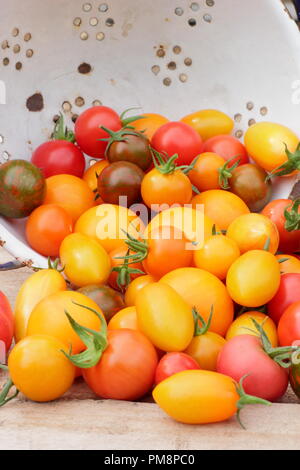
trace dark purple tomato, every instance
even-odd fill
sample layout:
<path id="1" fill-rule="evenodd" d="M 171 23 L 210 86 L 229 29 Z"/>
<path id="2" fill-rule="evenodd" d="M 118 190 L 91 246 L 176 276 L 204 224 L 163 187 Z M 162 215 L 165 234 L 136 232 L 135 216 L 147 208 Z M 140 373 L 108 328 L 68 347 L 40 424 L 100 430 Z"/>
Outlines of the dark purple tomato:
<path id="1" fill-rule="evenodd" d="M 101 309 L 105 317 L 107 322 L 121 309 L 125 308 L 125 304 L 122 295 L 113 289 L 108 286 L 102 285 L 89 285 L 81 288 L 78 291 L 93 300 Z"/>
<path id="2" fill-rule="evenodd" d="M 134 164 L 140 167 L 144 172 L 151 166 L 152 162 L 152 158 L 149 145 L 149 142 L 147 138 L 141 134 L 126 134 L 126 130 L 122 135 L 122 140 L 115 140 L 110 143 L 107 148 L 106 157 L 111 164 L 118 161 L 126 161 Z"/>

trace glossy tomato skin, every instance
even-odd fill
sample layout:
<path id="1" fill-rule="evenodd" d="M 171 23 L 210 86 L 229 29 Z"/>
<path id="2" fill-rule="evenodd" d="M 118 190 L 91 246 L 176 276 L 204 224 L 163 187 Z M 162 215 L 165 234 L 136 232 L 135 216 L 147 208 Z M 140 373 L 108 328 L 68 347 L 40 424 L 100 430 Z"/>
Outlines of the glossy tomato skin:
<path id="1" fill-rule="evenodd" d="M 128 251 L 128 247 L 126 246 L 121 246 L 109 252 L 109 255 L 112 269 L 116 267 L 122 266 L 124 263 L 124 259 L 120 259 L 127 255 Z M 108 281 L 109 285 L 114 289 L 119 290 L 123 290 L 126 286 L 120 287 L 117 282 L 118 278 L 118 271 L 111 271 Z M 143 268 L 141 262 L 137 262 L 129 265 L 132 269 L 137 269 L 143 272 Z M 131 280 L 132 281 L 142 275 L 142 273 L 133 273 L 129 275 Z"/>
<path id="2" fill-rule="evenodd" d="M 34 151 L 31 160 L 33 164 L 40 168 L 45 178 L 59 174 L 70 174 L 81 178 L 83 175 L 85 167 L 85 159 L 83 154 L 79 148 L 71 142 L 64 140 L 53 140 L 42 144 Z"/>
<path id="3" fill-rule="evenodd" d="M 120 310 L 111 318 L 108 324 L 108 329 L 112 330 L 113 329 L 129 329 L 138 330 L 137 317 L 135 305 L 130 307 L 127 307 Z"/>
<path id="4" fill-rule="evenodd" d="M 263 350 L 261 340 L 257 337 L 250 335 L 241 335 L 235 337 L 228 341 L 221 351 L 217 363 L 217 371 L 230 377 L 239 382 L 244 375 L 249 374 L 244 380 L 243 385 L 245 392 L 267 400 L 274 401 L 280 398 L 286 391 L 288 384 L 288 372 L 268 356 Z"/>
<path id="5" fill-rule="evenodd" d="M 141 275 L 132 281 L 129 285 L 126 291 L 125 296 L 125 300 L 126 306 L 134 306 L 135 304 L 137 294 L 139 290 L 140 290 L 147 285 L 152 283 L 155 282 L 155 278 L 153 276 L 149 275 Z"/>
<path id="6" fill-rule="evenodd" d="M 99 140 L 100 139 L 109 137 L 107 133 L 100 127 L 103 126 L 113 131 L 116 131 L 122 128 L 122 123 L 118 114 L 111 108 L 103 106 L 95 106 L 88 109 L 81 114 L 77 119 L 75 125 L 75 135 L 76 141 L 82 151 L 92 158 L 104 158 L 107 145 L 107 142 Z"/>
<path id="7" fill-rule="evenodd" d="M 246 312 L 236 318 L 230 326 L 226 334 L 226 340 L 230 341 L 229 340 L 236 336 L 243 335 L 252 335 L 257 336 L 257 331 L 255 327 L 252 319 L 256 320 L 263 328 L 267 335 L 273 347 L 278 347 L 278 342 L 277 331 L 276 326 L 272 319 L 266 315 L 258 311 L 249 311 L 251 312 Z"/>
<path id="8" fill-rule="evenodd" d="M 196 370 L 200 368 L 198 364 L 192 357 L 187 354 L 180 352 L 172 352 L 164 355 L 160 360 L 157 367 L 155 375 L 155 386 L 172 375 L 185 370 Z"/>
<path id="9" fill-rule="evenodd" d="M 293 342 L 300 339 L 300 301 L 291 304 L 284 312 L 279 321 L 278 328 L 278 334 L 279 342 L 281 346 L 289 346 L 293 344 Z"/>
<path id="10" fill-rule="evenodd" d="M 135 400 L 145 395 L 152 387 L 154 380 L 154 376 L 158 361 L 156 352 L 154 347 L 148 339 L 140 332 L 128 329 L 108 330 L 108 346 L 97 365 L 88 369 L 84 369 L 83 376 L 89 387 L 99 396 L 103 398 L 121 400 Z"/>
<path id="11" fill-rule="evenodd" d="M 212 152 L 217 154 L 226 160 L 232 160 L 228 167 L 230 167 L 234 164 L 240 159 L 239 165 L 249 163 L 249 160 L 246 148 L 239 140 L 234 137 L 230 135 L 219 135 L 211 138 L 205 141 L 203 149 L 203 152 Z"/>
<path id="12" fill-rule="evenodd" d="M 103 170 L 109 165 L 109 162 L 105 159 L 101 159 L 103 160 L 98 161 L 88 168 L 85 172 L 83 176 L 83 180 L 87 183 L 90 189 L 94 192 L 96 192 L 98 187 L 98 178 Z M 99 202 L 98 199 L 97 202 Z"/>
<path id="13" fill-rule="evenodd" d="M 148 170 L 152 162 L 152 156 L 150 150 L 149 144 L 149 140 L 141 134 L 140 135 L 124 134 L 124 140 L 118 141 L 113 142 L 108 148 L 106 153 L 106 157 L 110 163 L 121 161 L 129 162 L 136 165 L 144 171 Z"/>
<path id="14" fill-rule="evenodd" d="M 279 321 L 284 312 L 289 306 L 295 302 L 300 301 L 300 273 L 288 273 L 282 275 L 280 280 L 280 284 L 278 289 L 276 293 L 272 299 L 268 304 L 268 314 L 277 325 Z"/>
<path id="15" fill-rule="evenodd" d="M 299 142 L 299 138 L 288 128 L 279 124 L 268 122 L 259 122 L 249 127 L 245 134 L 245 145 L 249 154 L 256 163 L 267 171 L 270 172 L 287 161 L 287 156 L 285 150 L 285 143 L 290 151 L 294 152 Z"/>
<path id="16" fill-rule="evenodd" d="M 272 184 L 270 180 L 266 181 L 267 173 L 257 165 L 249 163 L 237 167 L 233 172 L 229 182 L 230 187 L 230 191 L 240 197 L 247 205 L 252 212 L 260 212 L 270 200 L 272 191 Z"/>
<path id="17" fill-rule="evenodd" d="M 177 421 L 189 424 L 202 424 L 222 421 L 228 419 L 236 413 L 239 398 L 234 381 L 230 377 L 216 372 L 199 370 L 186 370 L 171 376 L 156 386 L 153 392 L 153 397 L 156 403 L 170 416 Z"/>
<path id="18" fill-rule="evenodd" d="M 181 121 L 186 123 L 196 130 L 204 141 L 208 139 L 217 135 L 224 134 L 230 134 L 233 128 L 234 124 L 233 120 L 229 116 L 222 112 L 218 110 L 210 109 L 203 110 L 197 111 L 182 118 Z"/>
<path id="19" fill-rule="evenodd" d="M 262 214 L 266 216 L 272 220 L 276 225 L 278 229 L 280 238 L 279 247 L 280 251 L 291 253 L 300 251 L 300 230 L 295 230 L 290 232 L 285 229 L 285 224 L 286 220 L 283 212 L 287 209 L 289 211 L 288 207 L 292 205 L 293 201 L 289 199 L 278 199 L 272 201 L 263 209 Z M 298 212 L 300 215 L 300 206 Z"/>
<path id="20" fill-rule="evenodd" d="M 226 341 L 223 337 L 216 333 L 209 331 L 204 334 L 196 336 L 194 336 L 191 342 L 188 347 L 185 351 L 188 355 L 194 358 L 200 368 L 205 370 L 216 371 L 217 367 L 217 361 L 219 354 L 223 347 L 226 343 Z"/>
<path id="21" fill-rule="evenodd" d="M 119 311 L 125 307 L 124 301 L 122 295 L 113 289 L 108 286 L 104 285 L 93 284 L 82 287 L 77 291 L 84 295 L 85 295 L 94 301 L 101 309 L 105 317 L 107 322 Z"/>
<path id="22" fill-rule="evenodd" d="M 160 153 L 165 153 L 170 157 L 177 153 L 179 158 L 175 161 L 177 165 L 189 165 L 203 150 L 203 145 L 202 140 L 198 133 L 193 128 L 182 122 L 168 122 L 159 128 L 152 137 L 151 146 Z"/>
<path id="23" fill-rule="evenodd" d="M 53 337 L 45 335 L 35 335 L 23 339 L 14 347 L 9 356 L 8 361 L 8 365 L 10 376 L 17 389 L 21 391 L 25 396 L 31 400 L 39 402 L 46 402 L 54 400 L 63 395 L 71 386 L 75 377 L 75 367 L 67 358 L 63 353 L 62 350 L 68 353 L 68 347 L 64 343 Z"/>
<path id="24" fill-rule="evenodd" d="M 300 259 L 295 256 L 294 256 L 287 254 L 279 254 L 281 255 L 276 255 L 276 257 L 280 263 L 280 268 L 281 274 L 292 273 L 299 273 L 300 275 Z"/>
<path id="25" fill-rule="evenodd" d="M 39 253 L 45 256 L 55 257 L 59 257 L 59 249 L 61 244 L 66 237 L 72 233 L 73 229 L 73 221 L 71 216 L 60 206 L 53 204 L 47 204 L 39 207 L 32 212 L 27 221 L 26 226 L 26 237 L 30 246 Z"/>
<path id="26" fill-rule="evenodd" d="M 102 200 L 106 203 L 115 204 L 129 207 L 135 203 L 140 201 L 141 197 L 141 185 L 144 177 L 144 173 L 140 167 L 132 163 L 124 161 L 119 161 L 112 163 L 102 171 L 98 179 L 98 192 Z"/>
<path id="27" fill-rule="evenodd" d="M 150 140 L 151 140 L 154 134 L 162 125 L 170 121 L 165 117 L 159 114 L 153 113 L 146 113 L 142 115 L 141 114 L 142 119 L 139 119 L 130 123 L 130 126 L 135 127 L 133 128 L 139 132 L 142 132 L 143 130 L 143 134 Z"/>
<path id="28" fill-rule="evenodd" d="M 14 315 L 11 308 L 10 304 L 7 298 L 4 293 L 0 291 L 0 340 L 5 343 L 6 351 L 8 351 L 12 343 L 14 332 Z"/>
<path id="29" fill-rule="evenodd" d="M 200 191 L 205 191 L 215 189 L 221 189 L 219 181 L 219 170 L 223 167 L 226 162 L 224 158 L 214 153 L 210 152 L 200 154 L 195 164 L 193 170 L 189 171 L 188 176 L 193 185 Z"/>

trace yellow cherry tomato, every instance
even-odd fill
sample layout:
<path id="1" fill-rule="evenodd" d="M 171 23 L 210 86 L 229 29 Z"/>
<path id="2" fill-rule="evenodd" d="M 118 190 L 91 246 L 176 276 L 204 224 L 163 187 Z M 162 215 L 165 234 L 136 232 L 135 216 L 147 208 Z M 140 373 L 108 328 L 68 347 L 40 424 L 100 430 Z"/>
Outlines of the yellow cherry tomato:
<path id="1" fill-rule="evenodd" d="M 221 189 L 219 182 L 219 170 L 223 167 L 226 162 L 224 158 L 214 153 L 210 152 L 207 152 L 200 154 L 193 168 L 193 170 L 189 171 L 188 176 L 193 185 L 200 191 L 205 191 L 215 189 Z"/>
<path id="2" fill-rule="evenodd" d="M 28 320 L 35 306 L 42 300 L 48 296 L 57 292 L 66 290 L 67 288 L 66 283 L 62 275 L 56 269 L 43 269 L 33 274 L 29 277 L 26 280 L 22 285 L 18 293 L 16 300 L 14 312 L 15 316 L 15 338 L 16 343 L 26 336 L 26 333 Z"/>
<path id="3" fill-rule="evenodd" d="M 161 278 L 159 283 L 166 284 L 174 289 L 187 303 L 191 309 L 194 307 L 207 323 L 212 307 L 213 307 L 213 315 L 209 330 L 224 336 L 233 319 L 233 303 L 228 293 L 224 284 L 214 275 L 204 270 L 192 267 L 180 268 L 170 272 Z"/>
<path id="4" fill-rule="evenodd" d="M 143 113 L 145 114 L 141 115 L 143 118 L 136 121 L 130 122 L 130 126 L 134 127 L 135 130 L 139 132 L 144 131 L 143 134 L 151 141 L 152 137 L 156 131 L 158 129 L 164 124 L 170 121 L 165 117 L 159 114 L 153 113 Z"/>
<path id="5" fill-rule="evenodd" d="M 232 299 L 237 303 L 243 306 L 250 307 L 259 307 L 269 302 L 274 296 L 279 288 L 280 280 L 280 265 L 274 255 L 269 252 L 261 250 L 251 250 L 240 256 L 231 266 L 227 274 L 226 283 L 227 289 Z"/>
<path id="6" fill-rule="evenodd" d="M 280 270 L 281 274 L 290 273 L 300 273 L 300 259 L 299 259 L 294 256 L 287 254 L 279 254 L 281 255 L 276 255 L 276 257 L 280 263 Z M 279 261 L 282 260 L 286 260 L 282 262 Z"/>
<path id="7" fill-rule="evenodd" d="M 98 161 L 88 168 L 85 172 L 83 176 L 83 180 L 87 183 L 90 189 L 94 192 L 96 192 L 98 185 L 97 180 L 98 182 L 98 178 L 103 170 L 109 165 L 109 162 L 105 159 Z"/>
<path id="8" fill-rule="evenodd" d="M 262 326 L 270 341 L 273 347 L 277 347 L 278 343 L 277 333 L 276 326 L 272 319 L 268 316 L 260 312 L 255 311 L 251 311 L 243 314 L 237 317 L 231 325 L 228 330 L 226 334 L 226 340 L 230 340 L 232 338 L 236 336 L 248 334 L 249 335 L 259 336 L 252 319 L 256 320 Z"/>
<path id="9" fill-rule="evenodd" d="M 197 362 L 200 368 L 204 370 L 216 371 L 217 364 L 217 360 L 219 353 L 223 347 L 226 343 L 226 341 L 221 335 L 209 331 L 202 335 L 196 336 L 195 335 L 188 347 L 184 352 L 194 358 Z"/>
<path id="10" fill-rule="evenodd" d="M 177 421 L 188 424 L 202 424 L 222 421 L 230 418 L 237 412 L 237 403 L 240 397 L 236 389 L 234 380 L 230 377 L 213 371 L 197 370 L 185 370 L 169 377 L 156 386 L 153 392 L 153 397 L 156 403 L 171 417 Z"/>
<path id="11" fill-rule="evenodd" d="M 136 307 L 132 306 L 123 309 L 116 313 L 111 319 L 108 324 L 108 329 L 119 329 L 126 328 L 131 329 L 138 330 L 137 317 Z"/>
<path id="12" fill-rule="evenodd" d="M 135 237 L 137 236 L 137 230 L 142 232 L 144 230 L 144 226 L 140 218 L 132 211 L 124 207 L 111 204 L 102 204 L 86 211 L 78 220 L 75 226 L 75 232 L 78 232 L 88 236 L 98 241 L 104 248 L 108 252 L 124 245 L 124 240 L 127 238 L 124 232 L 128 232 Z"/>
<path id="13" fill-rule="evenodd" d="M 137 293 L 144 287 L 149 284 L 150 284 L 156 281 L 155 280 L 153 276 L 149 275 L 142 275 L 133 280 L 129 285 L 126 291 L 125 296 L 125 303 L 129 308 L 129 306 L 133 306 L 135 305 Z"/>
<path id="14" fill-rule="evenodd" d="M 213 274 L 221 280 L 225 279 L 229 268 L 234 261 L 240 256 L 240 251 L 236 242 L 228 237 L 223 235 L 213 235 L 207 240 L 205 242 L 202 248 L 193 252 L 194 256 L 194 263 L 196 267 L 203 269 Z"/>
<path id="15" fill-rule="evenodd" d="M 8 365 L 10 377 L 17 389 L 21 391 L 28 399 L 39 402 L 46 402 L 54 400 L 62 396 L 71 386 L 75 377 L 75 367 L 62 352 L 63 349 L 68 354 L 68 348 L 64 343 L 53 337 L 45 335 L 35 335 L 23 339 L 14 347 L 9 356 L 8 361 Z"/>
<path id="16" fill-rule="evenodd" d="M 40 334 L 52 336 L 63 342 L 68 348 L 72 347 L 72 353 L 76 354 L 84 350 L 85 346 L 70 324 L 65 312 L 67 311 L 76 322 L 83 326 L 94 330 L 99 331 L 101 327 L 101 322 L 97 315 L 91 311 L 77 304 L 93 309 L 104 318 L 102 311 L 96 303 L 86 296 L 78 292 L 70 291 L 64 291 L 48 296 L 35 307 L 30 316 L 27 329 L 27 336 Z"/>
<path id="17" fill-rule="evenodd" d="M 109 256 L 103 247 L 96 241 L 85 235 L 78 233 L 73 233 L 65 238 L 60 247 L 60 256 L 61 262 L 64 267 L 64 271 L 69 280 L 77 287 L 81 287 L 93 284 L 104 284 L 107 280 L 110 274 L 111 264 Z"/>
<path id="18" fill-rule="evenodd" d="M 242 254 L 250 250 L 260 250 L 264 249 L 266 242 L 270 239 L 270 245 L 268 251 L 275 254 L 279 245 L 279 232 L 274 222 L 262 214 L 251 213 L 242 215 L 233 221 L 228 228 L 227 232 L 227 236 L 236 242 Z"/>
<path id="19" fill-rule="evenodd" d="M 182 118 L 181 121 L 184 122 L 194 128 L 199 134 L 203 140 L 206 140 L 217 135 L 230 134 L 233 128 L 234 124 L 233 120 L 226 114 L 218 110 L 210 109 L 205 110 L 197 111 Z"/>
<path id="20" fill-rule="evenodd" d="M 195 209 L 199 205 L 203 204 L 204 210 L 204 214 L 210 218 L 221 230 L 226 230 L 233 221 L 242 214 L 249 214 L 249 209 L 243 200 L 236 195 L 230 192 L 222 190 L 209 190 L 193 197 L 192 201 L 192 205 Z"/>
<path id="21" fill-rule="evenodd" d="M 167 285 L 162 283 L 153 283 L 146 286 L 138 292 L 136 299 L 136 305 L 138 324 L 138 329 L 145 334 L 156 347 L 166 352 L 179 351 L 183 351 L 189 344 L 192 339 L 194 331 L 194 322 L 191 308 L 189 306 L 174 289 Z"/>
<path id="22" fill-rule="evenodd" d="M 267 171 L 271 172 L 281 165 L 287 162 L 288 158 L 287 157 L 285 144 L 290 152 L 294 153 L 299 143 L 299 139 L 296 134 L 286 127 L 277 123 L 267 122 L 259 122 L 249 127 L 245 134 L 244 141 L 248 153 L 256 163 Z"/>

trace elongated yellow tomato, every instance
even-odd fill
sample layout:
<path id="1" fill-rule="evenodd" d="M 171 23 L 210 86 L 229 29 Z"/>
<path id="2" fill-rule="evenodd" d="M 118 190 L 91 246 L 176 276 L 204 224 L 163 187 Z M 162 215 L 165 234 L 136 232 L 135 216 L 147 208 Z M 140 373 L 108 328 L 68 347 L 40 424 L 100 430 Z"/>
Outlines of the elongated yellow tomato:
<path id="1" fill-rule="evenodd" d="M 94 284 L 104 284 L 107 280 L 110 274 L 111 264 L 109 256 L 105 250 L 97 241 L 79 233 L 73 233 L 65 238 L 62 243 L 60 249 L 60 256 L 61 262 L 64 267 L 64 271 L 70 281 L 75 285 L 79 287 Z"/>
<path id="2" fill-rule="evenodd" d="M 86 211 L 78 220 L 75 226 L 75 232 L 78 232 L 88 236 L 98 241 L 104 248 L 108 252 L 109 252 L 123 245 L 127 235 L 123 232 L 127 232 L 136 237 L 137 235 L 137 230 L 142 232 L 144 229 L 143 221 L 132 211 L 124 207 L 111 204 L 102 204 Z"/>
<path id="3" fill-rule="evenodd" d="M 191 307 L 170 287 L 162 283 L 153 283 L 146 286 L 138 292 L 136 299 L 136 305 L 138 325 L 139 330 L 145 334 L 155 346 L 162 350 L 167 352 L 178 351 L 182 351 L 188 346 L 192 339 L 194 331 L 194 324 Z"/>
<path id="4" fill-rule="evenodd" d="M 237 317 L 231 325 L 228 330 L 226 334 L 226 340 L 230 340 L 232 338 L 236 336 L 248 334 L 249 335 L 259 336 L 252 319 L 256 320 L 262 326 L 268 337 L 273 347 L 277 347 L 278 343 L 277 332 L 276 326 L 272 319 L 268 316 L 260 312 L 255 311 L 251 311 L 243 314 Z"/>
<path id="5" fill-rule="evenodd" d="M 156 281 L 155 280 L 153 276 L 149 275 L 142 275 L 133 280 L 129 285 L 126 291 L 125 296 L 125 303 L 128 307 L 130 306 L 134 306 L 136 301 L 136 297 L 138 292 L 139 291 L 147 285 L 152 283 Z"/>
<path id="6" fill-rule="evenodd" d="M 83 326 L 94 330 L 99 331 L 101 327 L 101 322 L 96 314 L 84 307 L 88 307 L 95 310 L 100 315 L 104 318 L 102 311 L 98 305 L 92 300 L 86 296 L 78 292 L 70 291 L 59 292 L 47 297 L 36 306 L 30 316 L 27 329 L 27 336 L 40 334 L 52 336 L 63 342 L 68 348 L 72 347 L 72 353 L 76 354 L 84 350 L 85 346 L 75 331 L 73 330 L 65 313 L 67 311 L 76 322 Z M 76 304 L 78 304 L 85 306 L 83 307 Z"/>
<path id="7" fill-rule="evenodd" d="M 236 260 L 231 266 L 227 274 L 226 283 L 228 291 L 232 299 L 237 303 L 243 306 L 250 307 L 259 307 L 269 302 L 274 296 L 279 288 L 280 280 L 280 265 L 274 255 L 269 252 L 261 250 L 252 250 L 245 253 Z"/>
<path id="8" fill-rule="evenodd" d="M 233 303 L 223 283 L 214 275 L 204 270 L 191 267 L 180 268 L 170 272 L 161 278 L 159 282 L 166 284 L 173 288 L 188 304 L 192 309 L 194 306 L 207 323 L 212 307 L 213 307 L 213 315 L 209 330 L 218 334 L 224 336 L 233 319 Z"/>
<path id="9" fill-rule="evenodd" d="M 9 356 L 8 361 L 8 365 L 10 376 L 16 388 L 22 392 L 25 396 L 31 400 L 39 402 L 45 402 L 54 400 L 60 397 L 69 389 L 73 382 L 75 377 L 75 367 L 67 358 L 62 351 L 68 352 L 68 348 L 64 343 L 53 337 L 45 335 L 35 335 L 23 339 L 14 347 Z"/>
<path id="10" fill-rule="evenodd" d="M 182 118 L 181 121 L 184 122 L 194 128 L 199 134 L 203 140 L 206 140 L 217 135 L 230 134 L 233 128 L 234 124 L 233 120 L 226 114 L 218 110 L 210 109 L 206 109 L 188 115 Z"/>
<path id="11" fill-rule="evenodd" d="M 290 152 L 294 153 L 299 143 L 299 138 L 288 128 L 280 124 L 269 122 L 259 122 L 249 127 L 245 134 L 244 140 L 247 151 L 255 162 L 267 171 L 271 172 L 281 165 L 287 162 L 288 158 L 285 150 L 285 143 Z"/>
<path id="12" fill-rule="evenodd" d="M 153 397 L 156 403 L 170 416 L 174 419 L 180 422 L 190 424 L 202 424 L 223 421 L 233 416 L 237 410 L 237 403 L 240 397 L 236 390 L 235 384 L 232 378 L 216 372 L 200 370 L 186 370 L 171 376 L 157 385 L 153 391 Z"/>
<path id="13" fill-rule="evenodd" d="M 26 336 L 26 333 L 28 320 L 35 306 L 42 300 L 48 296 L 60 291 L 64 291 L 67 287 L 64 279 L 58 271 L 54 269 L 43 269 L 33 274 L 24 282 L 19 291 L 16 300 L 14 314 L 15 312 L 15 338 L 16 343 Z"/>

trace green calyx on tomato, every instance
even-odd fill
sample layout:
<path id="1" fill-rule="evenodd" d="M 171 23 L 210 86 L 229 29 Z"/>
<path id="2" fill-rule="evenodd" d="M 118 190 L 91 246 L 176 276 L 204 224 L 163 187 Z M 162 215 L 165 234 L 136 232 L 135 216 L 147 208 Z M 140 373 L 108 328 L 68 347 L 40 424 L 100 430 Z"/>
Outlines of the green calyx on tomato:
<path id="1" fill-rule="evenodd" d="M 95 310 L 89 307 L 73 301 L 74 304 L 92 312 L 100 319 L 101 325 L 101 331 L 96 331 L 78 324 L 66 310 L 65 313 L 71 326 L 76 333 L 85 345 L 87 349 L 77 355 L 72 355 L 72 349 L 70 349 L 69 354 L 62 350 L 60 351 L 76 366 L 83 369 L 95 366 L 99 361 L 104 351 L 108 346 L 107 337 L 107 326 L 103 317 Z"/>
<path id="2" fill-rule="evenodd" d="M 300 230 L 300 214 L 298 211 L 300 204 L 300 198 L 298 198 L 290 205 L 284 210 L 284 216 L 286 221 L 284 227 L 288 232 L 297 231 L 295 230 Z"/>
<path id="3" fill-rule="evenodd" d="M 19 391 L 20 390 L 16 389 L 15 393 L 12 395 L 8 397 L 9 392 L 14 385 L 10 377 L 8 379 L 4 385 L 0 394 L 0 407 L 5 405 L 7 403 L 13 399 L 18 395 Z M 5 365 L 4 364 L 0 364 L 0 369 L 1 369 L 7 372 L 8 371 L 8 367 Z"/>
<path id="4" fill-rule="evenodd" d="M 56 121 L 52 135 L 52 139 L 55 140 L 64 140 L 73 143 L 75 142 L 75 136 L 73 132 L 74 131 L 69 130 L 67 126 L 64 125 L 64 118 L 62 114 L 61 112 L 58 120 Z"/>
<path id="5" fill-rule="evenodd" d="M 133 263 L 135 263 L 141 259 L 135 259 L 135 255 L 131 256 L 130 255 L 130 250 L 128 250 L 126 256 L 124 257 L 116 257 L 116 259 L 123 259 L 124 261 L 122 265 L 114 267 L 111 272 L 117 272 L 118 274 L 117 280 L 117 284 L 121 290 L 125 290 L 127 288 L 131 281 L 131 275 L 134 274 L 139 274 L 143 275 L 145 274 L 142 270 L 135 268 L 130 267 L 129 265 Z M 131 259 L 133 261 L 128 261 Z"/>
<path id="6" fill-rule="evenodd" d="M 300 348 L 296 346 L 272 347 L 271 343 L 264 329 L 263 330 L 263 325 L 259 324 L 254 318 L 251 318 L 256 330 L 259 334 L 263 348 L 267 355 L 283 368 L 288 368 L 292 365 L 291 358 L 292 354 L 296 351 L 300 352 Z"/>
<path id="7" fill-rule="evenodd" d="M 175 154 L 169 158 L 167 154 L 164 155 L 151 147 L 151 152 L 154 166 L 160 173 L 166 175 L 174 173 L 174 171 L 179 170 L 186 174 L 193 169 L 196 163 L 197 159 L 196 157 L 189 165 L 185 165 L 177 166 L 175 162 L 178 158 L 178 154 Z"/>
<path id="8" fill-rule="evenodd" d="M 108 143 L 106 148 L 105 155 L 107 156 L 108 153 L 111 146 L 114 142 L 125 142 L 127 141 L 126 136 L 134 136 L 146 139 L 142 134 L 136 131 L 131 127 L 130 126 L 126 126 L 115 132 L 101 125 L 101 129 L 108 133 L 110 137 L 99 139 L 100 140 Z"/>
<path id="9" fill-rule="evenodd" d="M 218 171 L 219 175 L 219 184 L 221 188 L 225 190 L 230 189 L 230 186 L 228 182 L 231 177 L 232 177 L 233 172 L 240 164 L 241 159 L 238 159 L 232 166 L 232 161 L 236 159 L 237 157 L 238 156 L 234 156 L 234 157 L 227 161 L 226 162 Z"/>
<path id="10" fill-rule="evenodd" d="M 206 334 L 209 329 L 211 322 L 213 314 L 214 308 L 212 304 L 210 311 L 210 314 L 207 323 L 201 315 L 200 315 L 195 307 L 192 310 L 192 312 L 195 324 L 194 336 L 200 336 Z M 199 322 L 200 322 L 202 326 L 200 328 Z"/>
<path id="11" fill-rule="evenodd" d="M 287 161 L 281 165 L 277 167 L 267 176 L 266 180 L 270 179 L 274 176 L 283 176 L 288 175 L 292 173 L 296 170 L 300 170 L 300 142 L 298 145 L 294 153 L 289 151 L 288 147 L 287 147 L 286 143 L 284 143 L 285 147 L 285 152 L 287 156 Z"/>
<path id="12" fill-rule="evenodd" d="M 269 405 L 273 404 L 270 401 L 257 397 L 253 395 L 246 394 L 243 388 L 243 382 L 247 377 L 250 374 L 246 374 L 240 379 L 239 384 L 235 383 L 234 382 L 236 390 L 236 391 L 240 397 L 241 398 L 236 402 L 237 410 L 236 417 L 238 422 L 243 429 L 246 429 L 242 422 L 241 421 L 240 417 L 240 413 L 244 406 L 250 404 L 260 404 Z"/>
<path id="13" fill-rule="evenodd" d="M 122 112 L 120 116 L 120 119 L 123 127 L 126 127 L 131 123 L 141 119 L 145 119 L 143 115 L 138 115 L 126 118 L 125 117 L 128 112 L 134 110 L 139 109 L 141 108 L 135 107 L 131 108 L 129 108 Z M 143 132 L 142 130 L 141 132 Z"/>

